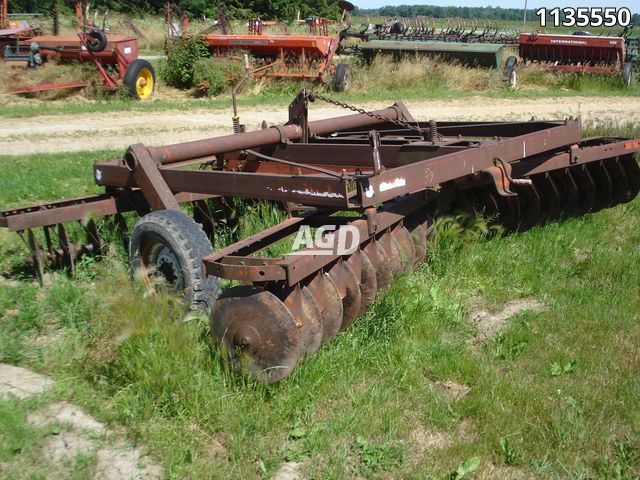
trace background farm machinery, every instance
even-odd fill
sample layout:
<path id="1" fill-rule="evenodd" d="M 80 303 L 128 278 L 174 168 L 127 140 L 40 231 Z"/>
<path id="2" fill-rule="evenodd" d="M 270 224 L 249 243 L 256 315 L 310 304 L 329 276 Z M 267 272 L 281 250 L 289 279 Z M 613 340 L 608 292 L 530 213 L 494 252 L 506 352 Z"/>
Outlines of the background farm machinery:
<path id="1" fill-rule="evenodd" d="M 623 28 L 616 36 L 604 35 L 596 36 L 584 31 L 576 32 L 572 35 L 550 34 L 536 32 L 529 34 L 521 33 L 514 29 L 503 30 L 486 22 L 480 27 L 477 21 L 466 22 L 462 19 L 447 19 L 446 26 L 438 27 L 434 19 L 424 17 L 383 19 L 379 25 L 363 25 L 359 32 L 349 27 L 342 32 L 340 39 L 357 38 L 365 42 L 352 48 L 357 53 L 361 53 L 365 60 L 369 60 L 379 53 L 391 54 L 397 57 L 410 53 L 420 53 L 439 56 L 446 59 L 468 64 L 503 69 L 503 79 L 513 87 L 517 85 L 517 65 L 533 63 L 544 64 L 549 70 L 584 74 L 620 74 L 626 86 L 631 86 L 635 59 L 638 54 L 639 40 L 631 37 L 632 27 Z M 505 47 L 518 46 L 519 59 L 513 55 L 504 60 Z"/>
<path id="2" fill-rule="evenodd" d="M 480 43 L 517 44 L 519 31 L 512 29 L 500 29 L 497 24 L 487 21 L 479 21 L 475 19 L 467 20 L 460 18 L 446 18 L 446 25 L 438 25 L 435 18 L 419 16 L 410 18 L 389 18 L 381 17 L 381 23 L 375 24 L 364 24 L 359 31 L 348 29 L 343 32 L 343 37 L 355 37 L 366 41 L 371 40 L 392 40 L 431 41 L 465 43 Z"/>
<path id="3" fill-rule="evenodd" d="M 522 64 L 537 63 L 544 65 L 548 70 L 552 71 L 593 74 L 614 74 L 621 75 L 626 86 L 631 86 L 637 47 L 637 39 L 630 40 L 626 31 L 616 37 L 591 35 L 586 32 L 577 32 L 572 35 L 534 33 L 530 34 L 521 34 L 519 38 L 519 54 Z"/>
<path id="4" fill-rule="evenodd" d="M 345 16 L 355 8 L 350 2 L 340 1 L 338 5 L 342 12 L 341 20 L 337 24 L 336 34 L 330 33 L 330 25 L 336 23 L 324 18 L 312 18 L 306 22 L 309 30 L 309 34 L 283 34 L 267 33 L 263 30 L 266 22 L 258 18 L 248 21 L 248 34 L 228 34 L 229 24 L 223 9 L 216 24 L 220 28 L 211 28 L 199 34 L 207 45 L 212 56 L 227 56 L 239 51 L 244 51 L 260 61 L 261 65 L 251 71 L 251 76 L 292 79 L 305 79 L 325 83 L 332 79 L 334 85 L 339 92 L 349 87 L 350 65 L 346 64 L 335 65 L 333 60 L 340 41 L 340 33 Z M 183 15 L 180 28 L 173 22 L 174 10 L 173 5 L 167 4 L 167 23 L 169 27 L 169 48 L 168 55 L 171 55 L 171 35 L 177 36 L 190 35 L 185 30 L 189 24 Z"/>
<path id="5" fill-rule="evenodd" d="M 314 80 L 325 83 L 333 76 L 333 86 L 336 91 L 344 91 L 350 85 L 351 67 L 348 63 L 339 63 L 334 66 L 334 54 L 356 54 L 368 62 L 379 53 L 386 53 L 398 57 L 411 53 L 427 54 L 469 65 L 500 69 L 504 66 L 504 44 L 517 42 L 515 33 L 502 31 L 487 24 L 481 29 L 477 21 L 471 22 L 468 29 L 463 19 L 449 20 L 446 28 L 439 29 L 422 18 L 403 19 L 404 23 L 394 19 L 375 26 L 366 26 L 360 31 L 354 31 L 345 19 L 349 11 L 353 10 L 353 5 L 347 2 L 338 2 L 342 16 L 333 35 L 329 34 L 331 22 L 321 18 L 312 18 L 307 21 L 311 35 L 265 33 L 263 29 L 264 22 L 258 18 L 247 23 L 249 31 L 247 35 L 229 34 L 230 24 L 225 14 L 221 14 L 215 24 L 200 34 L 213 56 L 228 56 L 243 50 L 263 63 L 252 71 L 252 75 L 258 77 L 294 78 Z M 183 36 L 188 25 L 188 15 L 183 14 L 180 24 L 172 19 L 181 16 L 168 4 L 167 9 L 167 19 L 170 35 L 168 44 L 171 45 L 171 36 Z M 348 40 L 355 38 L 362 40 L 363 44 L 349 45 Z M 170 47 L 167 54 L 172 55 Z"/>
<path id="6" fill-rule="evenodd" d="M 309 122 L 308 102 L 331 99 L 303 90 L 290 106 L 288 123 L 258 130 L 162 147 L 131 146 L 120 159 L 94 163 L 93 178 L 106 191 L 100 195 L 56 201 L 0 211 L 0 225 L 20 234 L 29 248 L 40 276 L 48 259 L 73 269 L 74 261 L 82 254 L 104 252 L 98 222 L 103 218 L 124 232 L 128 228 L 123 214 L 134 211 L 141 217 L 130 232 L 128 248 L 133 271 L 180 294 L 190 307 L 210 312 L 212 340 L 235 369 L 262 382 L 275 382 L 287 376 L 301 359 L 308 358 L 348 326 L 372 304 L 378 292 L 386 292 L 394 278 L 405 273 L 427 257 L 434 230 L 434 218 L 452 211 L 483 212 L 498 219 L 507 231 L 526 230 L 542 222 L 588 213 L 632 200 L 640 189 L 640 168 L 635 157 L 640 148 L 640 140 L 602 137 L 583 139 L 578 121 L 482 122 L 417 122 L 401 102 L 380 110 Z M 227 196 L 288 203 L 293 213 L 286 220 L 214 252 L 211 245 L 216 228 L 211 202 Z M 303 249 L 276 257 L 266 254 L 302 229 L 321 228 L 329 225 L 339 229 Z M 356 242 L 348 252 L 338 250 L 340 227 L 351 231 Z M 86 233 L 80 244 L 72 242 L 66 223 L 81 224 Z M 243 284 L 221 291 L 221 278 Z M 180 208 L 181 202 L 192 202 L 193 219 Z"/>
<path id="7" fill-rule="evenodd" d="M 95 66 L 103 87 L 106 91 L 116 91 L 120 85 L 126 86 L 131 96 L 137 99 L 147 99 L 151 97 L 155 84 L 155 71 L 148 61 L 139 58 L 136 37 L 113 35 L 109 34 L 106 25 L 106 13 L 100 26 L 96 25 L 96 17 L 90 18 L 88 5 L 84 8 L 82 2 L 76 2 L 76 13 L 78 32 L 76 36 L 45 35 L 33 28 L 10 29 L 0 30 L 2 51 L 0 57 L 7 65 L 29 69 L 36 68 L 51 60 L 62 64 L 74 62 L 91 63 Z M 88 80 L 69 83 L 48 83 L 39 85 L 12 88 L 11 93 L 29 93 L 57 89 L 82 88 L 89 85 Z M 54 18 L 54 32 L 59 24 Z"/>
<path id="8" fill-rule="evenodd" d="M 464 19 L 447 19 L 446 26 L 437 26 L 435 19 L 424 17 L 383 19 L 380 24 L 363 25 L 359 31 L 348 27 L 341 34 L 341 39 L 358 38 L 364 43 L 340 50 L 360 55 L 368 63 L 378 54 L 386 54 L 398 58 L 411 54 L 435 56 L 443 59 L 468 65 L 495 69 L 499 71 L 505 68 L 505 78 L 509 79 L 508 67 L 516 62 L 515 57 L 509 57 L 505 62 L 505 47 L 517 43 L 517 32 L 510 30 L 502 30 L 488 22 L 480 23 L 475 19 L 466 23 Z"/>

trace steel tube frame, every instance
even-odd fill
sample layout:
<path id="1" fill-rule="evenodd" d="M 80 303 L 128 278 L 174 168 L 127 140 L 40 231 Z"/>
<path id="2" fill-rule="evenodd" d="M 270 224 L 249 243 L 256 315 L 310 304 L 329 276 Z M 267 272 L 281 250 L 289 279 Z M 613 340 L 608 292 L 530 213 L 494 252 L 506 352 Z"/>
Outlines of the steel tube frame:
<path id="1" fill-rule="evenodd" d="M 203 263 L 207 274 L 225 278 L 257 283 L 268 281 L 284 281 L 287 285 L 292 286 L 304 280 L 337 259 L 338 255 L 305 255 L 303 250 L 294 255 L 287 255 L 281 258 L 253 257 L 254 254 L 292 234 L 302 225 L 312 225 L 321 220 L 328 224 L 342 220 L 357 228 L 360 234 L 360 245 L 365 244 L 382 232 L 399 224 L 411 213 L 425 206 L 437 194 L 432 190 L 424 190 L 386 203 L 380 208 L 376 210 L 369 208 L 366 216 L 354 218 L 339 217 L 328 219 L 324 213 L 313 214 L 306 217 L 294 217 L 255 235 L 242 240 L 204 258 Z M 568 152 L 547 151 L 545 155 L 538 154 L 508 163 L 513 165 L 512 174 L 519 176 L 527 176 L 564 169 L 572 166 L 632 155 L 640 151 L 640 140 L 629 140 L 614 138 L 594 138 L 584 140 L 578 144 L 572 145 Z M 479 171 L 473 171 L 473 165 L 467 164 L 467 173 L 456 178 L 456 188 L 466 188 L 465 181 L 470 186 L 491 181 Z M 372 219 L 375 226 L 372 232 Z"/>
<path id="2" fill-rule="evenodd" d="M 640 150 L 640 143 L 636 140 L 608 139 L 581 139 L 579 123 L 574 121 L 530 122 L 441 122 L 437 130 L 446 136 L 426 142 L 416 132 L 390 122 L 385 119 L 402 119 L 427 131 L 431 123 L 415 121 L 401 103 L 373 113 L 384 118 L 358 114 L 307 123 L 312 135 L 307 143 L 289 143 L 304 136 L 303 125 L 291 124 L 260 131 L 232 135 L 165 147 L 149 148 L 142 145 L 133 146 L 124 159 L 95 163 L 94 173 L 97 184 L 107 187 L 107 194 L 53 202 L 0 212 L 0 226 L 16 231 L 82 219 L 89 214 L 104 216 L 134 210 L 143 213 L 151 209 L 176 208 L 178 202 L 221 196 L 236 196 L 294 203 L 330 210 L 363 209 L 413 193 L 433 189 L 449 182 L 481 177 L 480 172 L 496 168 L 497 160 L 513 166 L 513 176 L 518 177 L 539 173 L 583 162 L 631 154 Z M 373 157 L 367 134 L 377 126 L 382 141 L 379 150 L 383 168 L 378 174 L 373 174 Z M 265 160 L 241 152 L 250 148 L 294 163 L 286 164 Z M 224 160 L 212 171 L 179 168 L 195 163 Z M 340 172 L 342 176 L 332 176 L 304 169 L 305 165 L 318 166 Z"/>
<path id="3" fill-rule="evenodd" d="M 245 149 L 253 149 L 267 145 L 275 145 L 281 142 L 293 141 L 301 139 L 304 133 L 302 128 L 295 124 L 291 124 L 255 131 L 228 135 L 204 140 L 200 140 L 160 147 L 148 147 L 151 157 L 159 163 L 163 165 L 237 151 Z M 355 114 L 335 118 L 313 121 L 308 124 L 311 134 L 320 136 L 329 134 L 334 132 L 356 128 L 365 128 L 385 123 L 385 121 L 365 114 Z M 393 120 L 398 120 L 403 118 L 402 112 L 403 106 L 396 104 L 391 107 L 373 112 L 376 115 Z"/>

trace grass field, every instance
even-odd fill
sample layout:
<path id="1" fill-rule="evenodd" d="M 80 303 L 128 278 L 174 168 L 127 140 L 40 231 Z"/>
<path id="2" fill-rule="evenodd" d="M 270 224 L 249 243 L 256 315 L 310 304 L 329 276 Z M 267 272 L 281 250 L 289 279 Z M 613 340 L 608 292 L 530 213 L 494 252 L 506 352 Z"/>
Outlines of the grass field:
<path id="1" fill-rule="evenodd" d="M 281 383 L 271 386 L 256 385 L 226 372 L 209 340 L 207 318 L 187 317 L 172 298 L 145 296 L 143 286 L 130 281 L 123 250 L 115 244 L 106 259 L 82 262 L 75 278 L 49 271 L 45 288 L 38 288 L 22 267 L 21 248 L 16 235 L 0 230 L 0 362 L 24 366 L 55 378 L 57 387 L 40 399 L 0 401 L 0 473 L 4 478 L 45 477 L 39 465 L 45 439 L 57 432 L 27 425 L 26 416 L 51 400 L 71 400 L 142 445 L 163 464 L 168 478 L 270 478 L 284 462 L 299 462 L 308 478 L 637 478 L 640 474 L 640 354 L 640 250 L 640 199 L 624 206 L 509 236 L 483 237 L 481 221 L 463 234 L 455 221 L 442 223 L 428 262 L 400 280 L 364 316 Z M 92 160 L 114 157 L 114 152 L 0 158 L 0 207 L 96 191 L 87 172 Z M 88 477 L 96 458 L 78 458 L 69 470 L 74 478 Z M 638 125 L 624 129 L 585 133 L 640 137 Z M 258 220 L 248 220 L 243 228 L 254 229 Z M 521 301 L 536 308 L 518 310 Z"/>
<path id="2" fill-rule="evenodd" d="M 261 105 L 279 105 L 288 104 L 302 88 L 318 91 L 338 100 L 353 103 L 400 99 L 404 101 L 461 98 L 478 95 L 499 99 L 530 99 L 550 97 L 593 96 L 601 95 L 640 98 L 640 83 L 628 88 L 623 87 L 621 78 L 608 76 L 602 77 L 552 74 L 536 67 L 528 67 L 519 73 L 520 87 L 514 91 L 503 87 L 501 74 L 495 71 L 470 68 L 427 59 L 407 60 L 396 64 L 382 59 L 369 67 L 362 67 L 355 70 L 352 91 L 340 93 L 335 92 L 328 86 L 320 86 L 305 82 L 280 82 L 272 79 L 250 82 L 239 97 L 238 104 L 241 109 Z M 145 112 L 169 110 L 208 109 L 230 108 L 231 100 L 230 95 L 222 95 L 211 98 L 192 98 L 186 93 L 160 84 L 154 98 L 145 102 L 134 101 L 124 97 L 112 97 L 95 100 L 73 97 L 56 101 L 44 101 L 37 99 L 7 99 L 6 103 L 0 106 L 0 118 L 23 118 L 38 115 L 113 112 Z M 372 79 L 381 80 L 374 83 Z"/>

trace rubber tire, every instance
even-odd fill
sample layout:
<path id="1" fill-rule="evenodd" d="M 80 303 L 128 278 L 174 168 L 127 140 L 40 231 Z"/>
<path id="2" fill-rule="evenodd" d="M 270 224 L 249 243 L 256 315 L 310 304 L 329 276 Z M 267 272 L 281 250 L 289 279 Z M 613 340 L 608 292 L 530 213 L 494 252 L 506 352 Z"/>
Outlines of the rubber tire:
<path id="1" fill-rule="evenodd" d="M 627 87 L 630 87 L 632 82 L 633 76 L 633 69 L 634 65 L 633 62 L 626 62 L 623 67 L 623 73 L 622 71 L 624 85 Z"/>
<path id="2" fill-rule="evenodd" d="M 402 22 L 398 21 L 397 21 L 395 22 L 394 22 L 389 31 L 391 35 L 392 34 L 397 35 L 401 35 L 406 31 L 406 27 Z"/>
<path id="3" fill-rule="evenodd" d="M 97 29 L 93 29 L 86 33 L 87 36 L 95 39 L 95 42 L 87 41 L 86 43 L 87 49 L 94 53 L 98 53 L 103 51 L 106 47 L 108 42 L 105 32 L 101 30 Z"/>
<path id="4" fill-rule="evenodd" d="M 138 75 L 141 70 L 146 68 L 151 72 L 154 84 L 154 90 L 156 83 L 156 77 L 154 69 L 149 61 L 142 59 L 137 59 L 127 66 L 123 79 L 123 84 L 127 86 L 130 94 L 133 99 L 140 100 L 136 87 L 136 82 Z"/>
<path id="5" fill-rule="evenodd" d="M 338 92 L 342 92 L 348 90 L 351 82 L 351 65 L 343 63 L 341 63 L 336 66 L 336 68 L 333 79 L 333 86 L 334 90 Z"/>
<path id="6" fill-rule="evenodd" d="M 220 293 L 220 278 L 206 275 L 202 262 L 202 258 L 212 253 L 213 249 L 211 244 L 201 225 L 181 211 L 171 210 L 159 210 L 150 213 L 140 218 L 133 228 L 129 243 L 129 257 L 133 275 L 140 271 L 142 264 L 141 255 L 145 244 L 151 236 L 159 240 L 172 251 L 184 273 L 186 287 L 182 292 L 178 292 L 184 305 L 194 311 L 208 312 Z"/>
<path id="7" fill-rule="evenodd" d="M 517 88 L 517 77 L 516 66 L 518 61 L 515 56 L 509 56 L 505 64 L 503 71 L 503 82 L 509 85 L 510 88 Z"/>

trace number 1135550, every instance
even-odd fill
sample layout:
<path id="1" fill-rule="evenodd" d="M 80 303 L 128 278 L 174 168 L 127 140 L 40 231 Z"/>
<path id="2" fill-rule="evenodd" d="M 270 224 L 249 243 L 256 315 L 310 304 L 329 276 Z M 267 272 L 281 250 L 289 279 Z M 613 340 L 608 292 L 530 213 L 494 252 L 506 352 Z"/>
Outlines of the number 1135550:
<path id="1" fill-rule="evenodd" d="M 586 7 L 570 8 L 572 7 L 560 8 L 557 7 L 552 9 L 541 8 L 536 11 L 536 15 L 540 18 L 540 27 L 550 26 L 559 27 L 612 27 L 616 25 L 623 27 L 628 26 L 631 22 L 632 14 L 628 8 L 600 7 Z M 551 22 L 547 22 L 550 18 Z"/>

